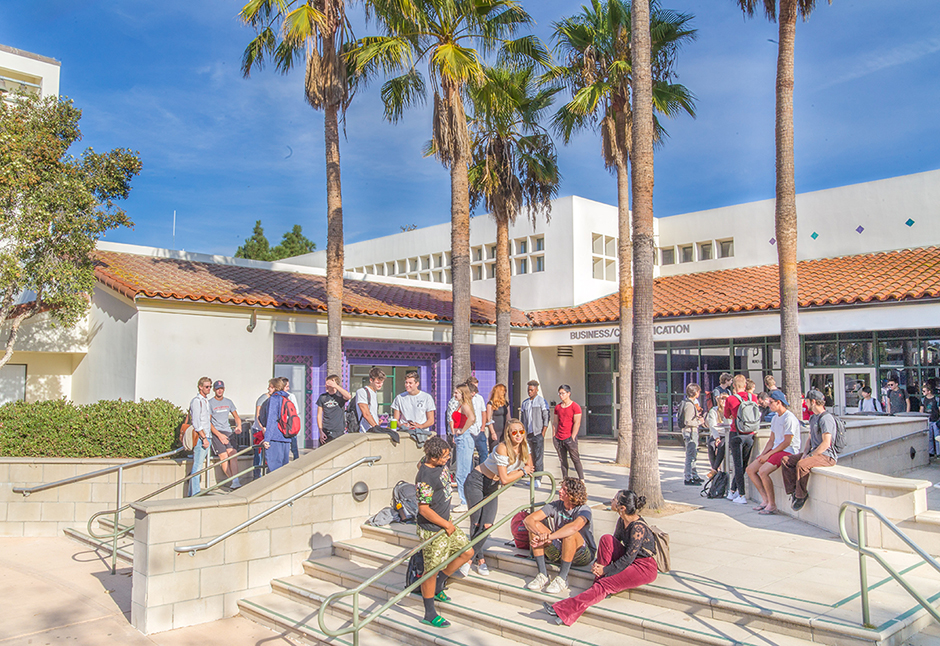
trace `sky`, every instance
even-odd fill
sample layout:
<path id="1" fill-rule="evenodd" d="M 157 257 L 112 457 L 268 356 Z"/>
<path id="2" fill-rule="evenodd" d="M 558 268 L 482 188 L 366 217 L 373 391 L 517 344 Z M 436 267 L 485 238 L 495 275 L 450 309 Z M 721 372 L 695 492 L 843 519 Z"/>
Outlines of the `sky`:
<path id="1" fill-rule="evenodd" d="M 0 13 L 0 43 L 61 61 L 60 92 L 83 110 L 81 146 L 101 151 L 123 146 L 139 152 L 144 165 L 124 206 L 136 226 L 108 233 L 110 241 L 232 256 L 260 218 L 272 246 L 296 223 L 320 249 L 325 248 L 326 206 L 323 117 L 304 101 L 302 68 L 283 76 L 269 66 L 245 79 L 239 71 L 242 52 L 255 33 L 237 19 L 242 2 L 225 0 L 95 0 L 6 0 Z M 819 0 L 811 18 L 797 25 L 794 111 L 797 191 L 806 192 L 940 168 L 940 3 L 936 0 Z M 696 95 L 697 116 L 664 121 L 669 137 L 656 152 L 654 207 L 657 218 L 774 197 L 774 98 L 777 28 L 760 14 L 746 20 L 734 0 L 662 0 L 663 7 L 693 14 L 698 38 L 680 52 L 677 78 Z M 341 149 L 345 239 L 349 243 L 398 232 L 406 225 L 427 226 L 449 221 L 449 175 L 438 162 L 421 154 L 430 133 L 430 106 L 414 108 L 396 125 L 385 121 L 377 83 L 356 95 L 347 115 Z M 615 205 L 616 178 L 603 167 L 598 133 L 586 130 L 566 145 L 556 140 L 562 179 L 558 196 L 576 195 Z M 551 45 L 552 23 L 579 10 L 581 3 L 568 0 L 522 0 L 535 22 L 532 32 Z M 358 36 L 376 33 L 376 26 L 363 21 L 361 3 L 352 2 L 349 11 Z"/>

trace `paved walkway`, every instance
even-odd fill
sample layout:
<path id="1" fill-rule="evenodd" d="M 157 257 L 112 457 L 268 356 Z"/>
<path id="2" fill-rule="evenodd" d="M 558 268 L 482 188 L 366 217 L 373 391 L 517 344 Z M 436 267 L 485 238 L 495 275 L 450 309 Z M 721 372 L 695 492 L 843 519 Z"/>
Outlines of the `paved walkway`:
<path id="1" fill-rule="evenodd" d="M 857 555 L 842 544 L 838 537 L 785 516 L 759 516 L 750 506 L 700 498 L 698 487 L 685 487 L 682 480 L 682 453 L 676 446 L 660 449 L 663 491 L 667 501 L 691 505 L 690 510 L 653 520 L 670 534 L 673 565 L 677 574 L 667 584 L 708 595 L 826 617 L 835 621 L 857 623 L 860 619 Z M 131 591 L 130 567 L 111 576 L 105 560 L 94 552 L 63 538 L 0 538 L 0 646 L 64 643 L 93 645 L 119 640 L 126 644 L 172 646 L 221 642 L 231 646 L 294 643 L 287 639 L 238 617 L 151 636 L 140 635 L 129 623 Z M 611 464 L 615 450 L 614 443 L 588 440 L 581 445 L 591 505 L 597 510 L 597 534 L 610 532 L 616 517 L 603 509 L 616 490 L 627 486 L 627 469 Z M 872 593 L 873 622 L 879 626 L 915 608 L 915 603 L 874 564 L 869 566 L 870 581 L 878 586 Z M 910 568 L 911 581 L 926 595 L 940 594 L 940 578 L 918 565 L 911 555 L 891 553 L 891 560 L 897 567 Z M 940 644 L 940 632 L 931 628 L 909 642 L 913 646 Z M 528 490 L 518 487 L 507 492 L 507 508 L 523 503 Z M 918 476 L 940 482 L 940 467 Z M 557 458 L 549 452 L 546 466 L 558 474 Z M 504 530 L 498 537 L 509 538 Z"/>

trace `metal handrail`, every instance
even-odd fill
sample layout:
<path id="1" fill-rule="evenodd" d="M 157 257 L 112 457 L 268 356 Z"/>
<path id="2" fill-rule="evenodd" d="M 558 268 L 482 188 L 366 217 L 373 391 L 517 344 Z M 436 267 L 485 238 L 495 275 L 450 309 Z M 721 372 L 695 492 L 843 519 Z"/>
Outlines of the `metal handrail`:
<path id="1" fill-rule="evenodd" d="M 50 483 L 47 483 L 28 488 L 24 487 L 12 487 L 13 493 L 21 493 L 27 498 L 31 493 L 35 493 L 49 489 L 107 474 L 117 471 L 120 473 L 127 468 L 131 468 L 142 465 L 151 461 L 172 456 L 185 450 L 181 447 L 172 451 L 140 459 L 109 467 L 85 474 L 74 476 Z"/>
<path id="2" fill-rule="evenodd" d="M 322 601 L 318 613 L 318 621 L 320 630 L 327 635 L 334 637 L 353 633 L 353 646 L 359 646 L 359 631 L 429 578 L 433 577 L 464 552 L 454 554 L 430 571 L 425 571 L 421 577 L 364 618 L 359 615 L 359 596 L 362 591 L 413 556 L 446 530 L 442 529 L 354 588 L 332 594 Z M 520 511 L 528 507 L 530 511 L 534 511 L 535 501 L 535 478 L 548 478 L 552 485 L 547 500 L 553 499 L 556 489 L 555 478 L 549 472 L 538 472 L 531 475 L 529 484 L 530 496 L 529 503 L 519 506 L 482 532 L 467 545 L 467 549 L 485 540 L 494 531 L 510 520 Z M 327 628 L 325 624 L 325 614 L 328 607 L 338 599 L 352 595 L 352 622 L 350 626 L 336 630 Z M 479 503 L 451 522 L 456 526 L 471 514 L 484 506 L 516 483 L 514 482 L 502 486 Z"/>
<path id="3" fill-rule="evenodd" d="M 862 606 L 862 621 L 865 628 L 874 628 L 870 621 L 870 611 L 867 580 L 867 567 L 865 555 L 875 559 L 936 621 L 940 622 L 940 613 L 918 592 L 878 553 L 870 550 L 866 544 L 865 512 L 871 513 L 904 543 L 936 570 L 940 573 L 940 564 L 880 512 L 872 507 L 851 501 L 842 502 L 839 514 L 839 525 L 841 538 L 846 545 L 859 553 L 860 591 Z M 856 511 L 858 542 L 854 544 L 848 536 L 845 519 L 849 507 L 854 507 Z"/>
<path id="4" fill-rule="evenodd" d="M 185 546 L 178 546 L 174 548 L 177 553 L 187 553 L 191 556 L 195 556 L 196 552 L 210 548 L 245 528 L 266 517 L 286 506 L 291 505 L 298 499 L 364 463 L 369 463 L 369 466 L 381 460 L 381 456 L 372 456 L 361 458 L 355 462 L 326 477 L 268 509 L 254 516 L 246 521 L 209 541 L 205 543 Z"/>

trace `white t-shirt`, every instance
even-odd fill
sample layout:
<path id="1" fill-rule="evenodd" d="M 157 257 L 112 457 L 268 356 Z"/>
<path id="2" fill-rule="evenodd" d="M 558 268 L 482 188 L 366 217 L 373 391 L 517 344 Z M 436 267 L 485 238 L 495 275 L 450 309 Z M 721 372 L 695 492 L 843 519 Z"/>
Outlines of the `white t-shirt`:
<path id="1" fill-rule="evenodd" d="M 795 454 L 799 453 L 801 444 L 800 437 L 800 424 L 797 418 L 791 411 L 787 410 L 783 415 L 776 415 L 771 419 L 772 445 L 777 446 L 784 441 L 786 435 L 792 435 L 791 443 L 783 450 L 790 454 Z"/>
<path id="2" fill-rule="evenodd" d="M 477 436 L 482 431 L 481 423 L 486 410 L 486 403 L 483 397 L 478 392 L 472 396 L 472 404 L 476 419 L 469 429 L 469 433 L 473 436 Z"/>
<path id="3" fill-rule="evenodd" d="M 269 400 L 269 396 L 266 392 L 265 394 L 261 395 L 256 402 L 255 410 L 257 410 L 268 398 Z M 262 427 L 257 418 L 255 418 L 252 424 L 251 430 L 253 432 L 262 430 Z"/>
<path id="4" fill-rule="evenodd" d="M 400 411 L 400 419 L 403 421 L 411 421 L 419 425 L 424 424 L 427 420 L 427 411 L 436 411 L 435 403 L 431 395 L 423 391 L 419 391 L 416 395 L 411 395 L 406 392 L 399 394 L 394 400 L 392 404 L 392 411 L 396 410 Z"/>
<path id="5" fill-rule="evenodd" d="M 364 386 L 356 391 L 356 406 L 362 403 L 366 404 L 373 419 L 378 425 L 378 400 L 377 393 L 373 391 L 369 386 Z M 368 431 L 372 426 L 362 412 L 360 408 L 357 412 L 360 416 L 360 427 L 359 432 L 364 433 Z"/>

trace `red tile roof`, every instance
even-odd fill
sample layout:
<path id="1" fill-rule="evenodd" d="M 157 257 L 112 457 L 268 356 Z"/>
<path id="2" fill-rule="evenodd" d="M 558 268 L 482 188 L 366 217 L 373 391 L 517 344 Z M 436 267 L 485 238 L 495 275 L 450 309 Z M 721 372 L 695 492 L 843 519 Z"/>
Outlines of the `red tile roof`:
<path id="1" fill-rule="evenodd" d="M 208 263 L 98 250 L 96 254 L 96 277 L 99 282 L 130 298 L 142 297 L 230 304 L 291 310 L 308 310 L 326 313 L 325 277 L 307 274 L 232 265 Z M 353 280 L 344 280 L 344 313 L 368 316 L 383 316 L 436 321 L 452 320 L 451 291 L 418 286 L 404 286 Z M 471 300 L 471 322 L 478 324 L 495 324 L 495 303 L 474 296 Z M 514 327 L 526 327 L 528 323 L 523 312 L 513 309 L 511 322 Z"/>
<path id="2" fill-rule="evenodd" d="M 859 303 L 901 301 L 940 297 L 940 246 L 843 257 L 798 262 L 799 304 L 801 308 Z M 661 318 L 768 310 L 779 308 L 778 274 L 777 265 L 768 265 L 656 278 L 654 285 L 654 317 Z M 617 293 L 574 307 L 532 311 L 526 313 L 533 327 L 613 322 L 619 319 L 619 301 Z"/>

